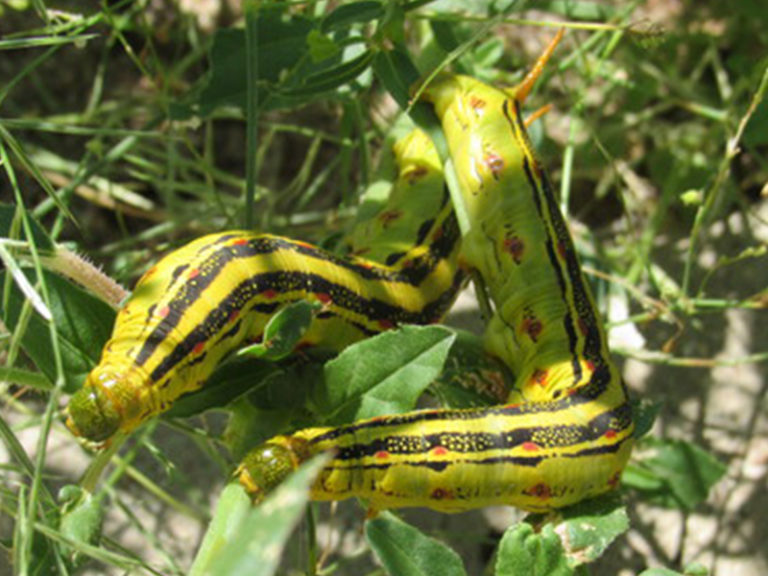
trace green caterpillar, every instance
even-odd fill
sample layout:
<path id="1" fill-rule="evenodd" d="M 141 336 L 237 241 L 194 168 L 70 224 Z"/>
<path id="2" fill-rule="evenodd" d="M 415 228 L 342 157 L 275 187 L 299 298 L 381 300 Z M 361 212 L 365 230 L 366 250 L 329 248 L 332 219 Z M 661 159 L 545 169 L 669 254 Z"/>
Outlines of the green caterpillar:
<path id="1" fill-rule="evenodd" d="M 358 422 L 335 428 L 311 428 L 275 438 L 250 452 L 239 469 L 240 480 L 257 501 L 292 469 L 315 453 L 331 451 L 334 456 L 311 488 L 312 497 L 321 501 L 357 497 L 368 499 L 371 510 L 420 505 L 449 513 L 492 504 L 509 504 L 535 512 L 566 506 L 615 488 L 632 449 L 633 424 L 625 387 L 607 348 L 607 338 L 550 183 L 532 148 L 521 111 L 522 104 L 558 39 L 518 88 L 505 92 L 464 76 L 441 76 L 426 88 L 423 97 L 434 105 L 447 139 L 470 226 L 462 245 L 462 261 L 481 275 L 495 308 L 486 333 L 486 348 L 504 361 L 518 378 L 507 406 L 464 410 L 428 410 Z"/>
<path id="2" fill-rule="evenodd" d="M 459 230 L 444 186 L 439 159 L 426 135 L 416 130 L 394 147 L 400 172 L 392 197 L 372 222 L 361 223 L 352 235 L 351 249 L 359 254 L 365 252 L 383 263 L 357 257 L 341 258 L 299 240 L 233 230 L 200 238 L 164 257 L 139 280 L 133 293 L 118 314 L 112 337 L 104 348 L 101 360 L 69 403 L 67 425 L 74 434 L 94 442 L 106 442 L 118 431 L 129 432 L 148 418 L 167 409 L 178 396 L 201 387 L 219 362 L 244 343 L 260 339 L 267 320 L 284 305 L 299 300 L 316 300 L 323 305 L 300 345 L 319 345 L 338 350 L 355 341 L 403 323 L 430 323 L 439 321 L 451 305 L 465 278 L 458 266 Z"/>

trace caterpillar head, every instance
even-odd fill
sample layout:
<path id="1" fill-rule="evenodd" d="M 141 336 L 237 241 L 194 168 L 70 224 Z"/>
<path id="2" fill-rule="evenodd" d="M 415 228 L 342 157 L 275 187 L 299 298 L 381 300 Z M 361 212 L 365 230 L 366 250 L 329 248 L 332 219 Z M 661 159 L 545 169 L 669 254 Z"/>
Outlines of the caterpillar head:
<path id="1" fill-rule="evenodd" d="M 82 388 L 71 397 L 67 410 L 68 414 L 66 425 L 74 435 L 95 442 L 104 442 L 113 436 L 118 430 L 126 428 L 126 421 L 138 411 L 141 402 L 135 392 L 141 389 L 140 384 L 136 383 L 129 373 L 106 366 L 97 366 L 88 376 Z"/>
<path id="2" fill-rule="evenodd" d="M 265 443 L 258 446 L 250 451 L 243 460 L 235 473 L 238 479 L 255 503 L 259 503 L 264 497 L 276 487 L 309 456 L 305 440 L 283 436 L 278 436 Z"/>

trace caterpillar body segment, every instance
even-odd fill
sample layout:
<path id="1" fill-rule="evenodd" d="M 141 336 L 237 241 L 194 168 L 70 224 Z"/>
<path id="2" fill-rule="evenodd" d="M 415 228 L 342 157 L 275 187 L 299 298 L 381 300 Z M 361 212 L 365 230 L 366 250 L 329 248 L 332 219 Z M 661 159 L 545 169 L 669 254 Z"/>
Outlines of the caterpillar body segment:
<path id="1" fill-rule="evenodd" d="M 412 258 L 420 251 L 429 249 L 424 237 L 433 226 L 435 217 L 442 217 L 443 212 L 452 213 L 449 194 L 445 187 L 442 166 L 436 150 L 429 137 L 421 129 L 415 129 L 394 143 L 393 149 L 398 169 L 398 178 L 392 187 L 386 202 L 372 215 L 366 215 L 357 222 L 345 240 L 351 254 L 392 266 L 396 265 L 407 254 Z"/>
<path id="2" fill-rule="evenodd" d="M 71 398 L 67 425 L 77 435 L 97 443 L 107 440 L 118 431 L 128 432 L 148 418 L 167 409 L 179 395 L 200 388 L 219 362 L 228 354 L 245 343 L 259 340 L 270 317 L 286 304 L 302 299 L 319 301 L 322 305 L 300 345 L 319 345 L 338 350 L 359 339 L 405 323 L 425 324 L 439 321 L 451 305 L 465 277 L 458 267 L 459 230 L 443 185 L 439 164 L 429 172 L 422 170 L 422 157 L 432 149 L 407 146 L 395 150 L 401 173 L 392 196 L 396 203 L 402 187 L 430 197 L 418 221 L 412 218 L 396 232 L 407 236 L 410 248 L 402 253 L 395 234 L 381 240 L 375 254 L 392 255 L 392 266 L 357 257 L 341 258 L 304 242 L 276 236 L 233 230 L 200 238 L 166 256 L 140 279 L 132 295 L 119 312 L 112 336 L 105 347 L 100 362 L 88 376 L 82 389 Z M 392 198 L 385 210 L 396 211 Z M 362 239 L 356 246 L 362 250 Z"/>
<path id="3" fill-rule="evenodd" d="M 486 331 L 486 349 L 503 360 L 517 378 L 507 406 L 464 410 L 432 410 L 379 418 L 330 429 L 308 429 L 277 438 L 254 450 L 254 456 L 281 445 L 283 470 L 289 470 L 288 460 L 299 462 L 307 455 L 329 449 L 334 455 L 311 489 L 313 498 L 320 499 L 367 498 L 374 509 L 420 505 L 442 511 L 459 511 L 491 504 L 508 504 L 538 512 L 563 507 L 615 488 L 632 449 L 634 424 L 621 374 L 609 355 L 606 335 L 550 183 L 530 144 L 520 106 L 542 68 L 539 64 L 518 89 L 505 92 L 464 76 L 441 76 L 424 91 L 425 98 L 433 103 L 446 135 L 470 225 L 462 241 L 462 262 L 480 273 L 495 308 Z M 261 471 L 259 458 L 245 460 L 239 471 L 244 485 L 253 491 Z"/>
<path id="4" fill-rule="evenodd" d="M 614 411 L 607 411 L 591 397 L 599 392 L 586 388 L 583 394 L 575 394 L 555 401 L 517 404 L 484 409 L 419 411 L 397 416 L 377 418 L 335 428 L 314 428 L 302 430 L 290 436 L 278 436 L 251 452 L 242 463 L 238 472 L 240 480 L 258 502 L 269 489 L 258 481 L 268 476 L 269 486 L 274 486 L 280 480 L 278 470 L 286 476 L 292 465 L 322 451 L 331 451 L 334 456 L 310 489 L 312 498 L 318 500 L 339 500 L 351 497 L 365 498 L 373 510 L 403 507 L 426 507 L 443 512 L 459 512 L 482 506 L 504 504 L 530 511 L 540 512 L 569 505 L 612 489 L 617 484 L 621 468 L 618 462 L 626 458 L 631 444 L 631 420 L 626 404 Z"/>

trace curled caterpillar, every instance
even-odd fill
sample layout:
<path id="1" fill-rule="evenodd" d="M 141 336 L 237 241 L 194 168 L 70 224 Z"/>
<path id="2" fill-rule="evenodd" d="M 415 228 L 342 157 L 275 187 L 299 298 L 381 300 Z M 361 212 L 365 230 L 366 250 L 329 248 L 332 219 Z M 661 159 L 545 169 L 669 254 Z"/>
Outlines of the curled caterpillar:
<path id="1" fill-rule="evenodd" d="M 390 225 L 380 229 L 372 252 L 385 263 L 355 257 L 341 258 L 304 242 L 276 236 L 233 230 L 203 237 L 165 256 L 139 280 L 133 293 L 118 314 L 112 336 L 104 348 L 101 360 L 69 403 L 67 425 L 74 434 L 94 442 L 105 442 L 118 431 L 129 432 L 148 418 L 169 408 L 178 396 L 201 387 L 218 363 L 228 354 L 245 343 L 259 339 L 269 318 L 285 304 L 301 300 L 315 300 L 323 305 L 300 344 L 322 346 L 338 350 L 359 339 L 405 323 L 427 324 L 439 321 L 451 305 L 465 278 L 457 264 L 460 232 L 443 184 L 440 163 L 428 139 L 417 131 L 398 144 L 395 151 L 400 173 L 392 199 L 375 219 Z M 397 225 L 396 211 L 406 191 L 414 214 Z M 364 253 L 365 232 L 353 236 L 352 249 Z M 409 249 L 399 249 L 405 241 Z"/>
<path id="2" fill-rule="evenodd" d="M 355 496 L 367 499 L 372 510 L 419 505 L 450 513 L 493 504 L 507 504 L 538 512 L 566 506 L 615 488 L 632 449 L 633 424 L 624 383 L 608 352 L 606 335 L 549 181 L 530 144 L 520 106 L 552 50 L 545 53 L 530 76 L 518 88 L 505 92 L 464 76 L 442 76 L 427 87 L 424 98 L 433 104 L 446 136 L 470 226 L 462 242 L 462 260 L 481 275 L 495 308 L 486 333 L 486 348 L 507 364 L 518 379 L 507 406 L 462 410 L 430 410 L 373 419 L 335 428 L 311 428 L 275 438 L 250 452 L 239 469 L 240 480 L 257 501 L 296 465 L 316 453 L 330 450 L 334 455 L 310 490 L 314 500 L 336 500 Z"/>

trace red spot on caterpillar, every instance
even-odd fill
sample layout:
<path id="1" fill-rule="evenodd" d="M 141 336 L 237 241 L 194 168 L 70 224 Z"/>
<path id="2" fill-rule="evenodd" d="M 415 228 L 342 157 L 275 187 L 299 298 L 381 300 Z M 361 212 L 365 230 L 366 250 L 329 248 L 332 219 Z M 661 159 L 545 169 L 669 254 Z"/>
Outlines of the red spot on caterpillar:
<path id="1" fill-rule="evenodd" d="M 380 328 L 384 330 L 388 330 L 394 328 L 395 324 L 390 320 L 386 319 L 382 319 L 377 321 Z"/>
<path id="2" fill-rule="evenodd" d="M 567 249 L 565 244 L 562 240 L 557 243 L 557 251 L 561 259 L 565 260 L 566 259 Z"/>
<path id="3" fill-rule="evenodd" d="M 248 240 L 244 238 L 240 238 L 235 240 L 232 242 L 232 245 L 237 246 L 248 244 Z"/>
<path id="4" fill-rule="evenodd" d="M 608 486 L 612 487 L 610 488 L 615 488 L 619 485 L 621 477 L 621 473 L 619 472 L 615 472 L 608 481 Z"/>
<path id="5" fill-rule="evenodd" d="M 527 317 L 523 319 L 522 327 L 522 331 L 528 335 L 534 343 L 537 342 L 540 335 L 543 330 L 543 325 L 541 321 L 534 317 Z"/>
<path id="6" fill-rule="evenodd" d="M 594 372 L 595 370 L 595 363 L 591 360 L 587 360 L 586 363 L 586 365 L 588 369 L 590 372 Z"/>
<path id="7" fill-rule="evenodd" d="M 533 486 L 524 492 L 527 495 L 536 497 L 542 499 L 549 499 L 551 496 L 551 489 L 546 483 L 540 483 Z"/>
<path id="8" fill-rule="evenodd" d="M 511 255 L 516 264 L 520 265 L 525 249 L 525 245 L 523 241 L 520 237 L 515 235 L 504 239 L 504 250 Z"/>
<path id="9" fill-rule="evenodd" d="M 432 451 L 433 455 L 437 456 L 441 456 L 447 454 L 447 451 L 448 452 L 446 448 L 442 446 L 436 446 L 436 447 L 432 449 Z"/>
<path id="10" fill-rule="evenodd" d="M 443 500 L 447 499 L 449 500 L 454 499 L 453 492 L 447 489 L 441 488 L 436 488 L 431 492 L 430 497 L 432 499 L 439 500 Z"/>
<path id="11" fill-rule="evenodd" d="M 616 431 L 612 429 L 609 429 L 605 432 L 604 437 L 608 439 L 612 439 L 616 437 L 617 433 Z"/>
<path id="12" fill-rule="evenodd" d="M 205 343 L 206 342 L 203 341 L 196 343 L 193 349 L 192 353 L 196 355 L 202 353 L 205 348 Z"/>
<path id="13" fill-rule="evenodd" d="M 402 211 L 393 209 L 394 210 L 388 210 L 381 213 L 377 217 L 381 222 L 384 228 L 387 228 L 390 223 L 395 221 L 402 217 L 403 213 Z"/>
<path id="14" fill-rule="evenodd" d="M 272 289 L 268 289 L 264 291 L 263 290 L 262 295 L 267 299 L 272 299 L 276 297 L 278 293 L 274 290 Z"/>
<path id="15" fill-rule="evenodd" d="M 588 325 L 582 317 L 579 317 L 577 322 L 579 330 L 583 335 L 587 335 L 589 331 L 589 327 Z"/>
<path id="16" fill-rule="evenodd" d="M 233 310 L 229 315 L 227 320 L 229 323 L 233 322 L 237 319 L 239 315 L 239 311 L 237 310 Z"/>
<path id="17" fill-rule="evenodd" d="M 428 172 L 427 168 L 423 166 L 417 166 L 410 170 L 404 175 L 409 185 L 413 185 L 419 180 L 426 176 Z"/>
<path id="18" fill-rule="evenodd" d="M 540 450 L 540 446 L 533 442 L 524 442 L 521 446 L 523 450 L 528 451 L 536 451 Z"/>
<path id="19" fill-rule="evenodd" d="M 165 318 L 169 315 L 170 309 L 167 305 L 161 308 L 157 311 L 156 315 L 161 318 Z"/>
<path id="20" fill-rule="evenodd" d="M 188 279 L 191 279 L 189 280 L 196 278 L 200 273 L 199 269 L 195 268 L 189 272 Z"/>
<path id="21" fill-rule="evenodd" d="M 390 454 L 388 451 L 382 450 L 381 451 L 377 451 L 373 456 L 377 459 L 385 459 L 389 458 Z"/>
<path id="22" fill-rule="evenodd" d="M 326 293 L 317 293 L 316 296 L 317 300 L 321 302 L 322 304 L 326 305 L 331 303 L 332 301 L 330 294 Z"/>
<path id="23" fill-rule="evenodd" d="M 543 369 L 535 369 L 528 382 L 532 385 L 538 385 L 543 387 L 546 386 L 547 374 L 547 370 Z"/>
<path id="24" fill-rule="evenodd" d="M 489 169 L 495 179 L 498 180 L 500 176 L 505 164 L 503 159 L 499 156 L 493 153 L 488 153 L 484 155 L 483 160 L 484 165 Z"/>

